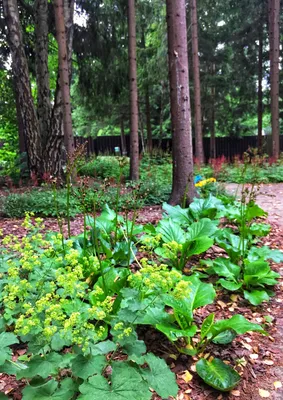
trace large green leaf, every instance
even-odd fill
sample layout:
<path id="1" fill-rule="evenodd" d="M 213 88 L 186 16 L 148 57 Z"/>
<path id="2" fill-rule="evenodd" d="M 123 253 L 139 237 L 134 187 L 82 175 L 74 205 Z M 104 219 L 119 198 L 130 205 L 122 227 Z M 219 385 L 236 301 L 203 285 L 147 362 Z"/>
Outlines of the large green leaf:
<path id="1" fill-rule="evenodd" d="M 185 241 L 185 233 L 178 223 L 174 222 L 170 219 L 166 219 L 160 221 L 157 227 L 157 232 L 161 234 L 162 238 L 162 240 L 166 243 L 174 241 L 178 243 L 184 243 Z"/>
<path id="2" fill-rule="evenodd" d="M 204 236 L 194 240 L 193 242 L 189 241 L 185 243 L 184 248 L 184 253 L 187 258 L 188 258 L 194 255 L 198 255 L 206 251 L 212 246 L 214 241 L 210 238 L 208 236 Z"/>
<path id="3" fill-rule="evenodd" d="M 233 329 L 229 329 L 222 332 L 213 339 L 213 343 L 220 344 L 228 344 L 232 342 L 235 338 L 237 335 L 237 334 Z"/>
<path id="4" fill-rule="evenodd" d="M 126 284 L 129 273 L 129 272 L 128 268 L 117 268 L 111 267 L 106 271 L 108 272 L 104 273 L 103 277 L 104 278 L 100 277 L 94 287 L 99 286 L 103 288 L 105 283 L 105 285 L 109 294 L 118 294 L 120 291 L 125 285 Z M 90 295 L 90 299 L 92 304 L 95 304 L 94 298 L 95 299 L 98 297 Z"/>
<path id="5" fill-rule="evenodd" d="M 281 277 L 279 274 L 271 270 L 269 264 L 263 260 L 259 260 L 246 264 L 244 271 L 244 281 L 247 286 L 254 286 L 275 285 L 277 282 L 277 278 Z"/>
<path id="6" fill-rule="evenodd" d="M 172 221 L 179 223 L 181 225 L 186 225 L 191 224 L 192 220 L 189 216 L 189 209 L 186 209 L 182 208 L 178 205 L 176 206 L 172 206 L 164 202 L 162 207 L 165 211 Z"/>
<path id="7" fill-rule="evenodd" d="M 227 365 L 221 360 L 217 358 L 215 358 L 210 362 L 204 359 L 199 360 L 196 365 L 196 370 L 199 376 L 209 385 L 218 390 L 223 391 L 229 391 L 233 389 L 238 384 L 240 380 L 240 376 L 234 369 Z"/>
<path id="8" fill-rule="evenodd" d="M 2 365 L 6 362 L 5 361 L 11 357 L 11 349 L 8 347 L 16 343 L 20 343 L 19 342 L 16 336 L 12 333 L 6 332 L 2 332 L 0 335 L 0 365 Z"/>
<path id="9" fill-rule="evenodd" d="M 224 207 L 222 201 L 211 195 L 209 195 L 209 197 L 205 199 L 199 198 L 194 199 L 194 201 L 190 204 L 189 208 L 190 212 L 196 220 L 206 217 L 213 219 L 216 218 L 217 212 L 224 209 Z"/>
<path id="10" fill-rule="evenodd" d="M 60 386 L 58 389 L 58 382 L 52 379 L 43 384 L 39 386 L 38 385 L 34 386 L 32 385 L 26 386 L 23 390 L 23 400 L 55 400 L 53 399 L 62 400 L 71 400 L 74 396 L 78 390 L 77 385 L 71 378 L 67 378 L 60 382 Z"/>
<path id="11" fill-rule="evenodd" d="M 247 240 L 244 240 L 244 243 L 242 243 L 241 238 L 237 235 L 233 234 L 232 232 L 227 229 L 223 229 L 225 230 L 220 230 L 218 235 L 217 235 L 215 239 L 218 245 L 224 249 L 230 257 L 232 262 L 237 262 L 238 259 L 241 254 L 242 250 L 246 251 L 247 245 Z"/>
<path id="12" fill-rule="evenodd" d="M 201 328 L 201 339 L 203 339 L 207 336 L 210 331 L 212 327 L 214 322 L 215 315 L 216 314 L 212 313 L 203 321 Z"/>
<path id="13" fill-rule="evenodd" d="M 212 284 L 203 283 L 199 278 L 194 275 L 192 275 L 188 277 L 183 278 L 187 281 L 191 282 L 190 290 L 188 298 L 191 310 L 213 303 L 216 293 L 214 289 Z"/>
<path id="14" fill-rule="evenodd" d="M 244 280 L 246 284 L 256 284 L 258 280 L 259 279 L 264 277 L 269 273 L 270 269 L 270 267 L 268 263 L 264 261 L 260 260 L 259 261 L 255 261 L 251 263 L 246 264 L 244 270 Z"/>
<path id="15" fill-rule="evenodd" d="M 253 290 L 249 291 L 245 290 L 244 293 L 244 295 L 245 299 L 249 301 L 252 305 L 256 306 L 260 304 L 264 301 L 269 301 L 270 298 L 268 294 L 265 290 Z"/>
<path id="16" fill-rule="evenodd" d="M 267 216 L 267 213 L 261 208 L 256 204 L 254 202 L 250 202 L 247 206 L 246 209 L 246 213 L 245 218 L 247 222 L 250 222 L 252 219 L 260 217 Z"/>
<path id="17" fill-rule="evenodd" d="M 47 400 L 52 399 L 52 396 L 56 390 L 58 386 L 58 382 L 56 382 L 53 378 L 42 385 L 40 386 L 31 386 L 33 385 L 26 386 L 23 390 L 23 400 L 39 400 L 37 399 L 43 400 Z"/>
<path id="18" fill-rule="evenodd" d="M 149 367 L 149 369 L 142 369 L 142 373 L 148 382 L 150 388 L 154 389 L 160 397 L 167 399 L 170 395 L 174 397 L 177 395 L 178 389 L 176 382 L 175 374 L 171 372 L 171 370 L 163 359 L 157 357 L 151 353 L 150 353 L 145 356 L 145 360 Z"/>
<path id="19" fill-rule="evenodd" d="M 217 320 L 219 321 L 215 322 L 209 333 L 210 337 L 215 337 L 221 333 L 222 332 L 230 329 L 234 330 L 237 334 L 243 334 L 249 331 L 258 331 L 262 333 L 264 333 L 264 331 L 262 327 L 258 324 L 252 323 L 250 322 L 245 318 L 241 315 L 235 315 L 229 319 L 221 320 Z"/>
<path id="20" fill-rule="evenodd" d="M 72 365 L 72 371 L 75 376 L 83 379 L 87 379 L 90 376 L 99 373 L 101 373 L 105 365 L 106 361 L 104 356 L 103 355 L 99 355 L 95 356 L 89 355 L 86 358 L 82 355 L 78 355 L 72 362 L 71 367 Z"/>
<path id="21" fill-rule="evenodd" d="M 109 383 L 102 375 L 97 375 L 92 377 L 86 382 L 79 387 L 81 394 L 77 399 L 84 400 L 102 399 L 105 400 L 151 400 L 151 394 L 147 383 L 137 369 L 129 365 L 125 362 L 114 362 L 112 365 L 111 386 Z"/>
<path id="22" fill-rule="evenodd" d="M 196 334 L 197 330 L 197 326 L 193 325 L 187 329 L 180 329 L 172 325 L 166 325 L 158 324 L 154 327 L 158 330 L 167 336 L 170 341 L 176 341 L 182 338 L 191 337 L 192 337 Z"/>
<path id="23" fill-rule="evenodd" d="M 189 236 L 189 240 L 193 241 L 194 240 L 205 236 L 208 237 L 213 236 L 217 229 L 217 227 L 214 222 L 207 218 L 203 218 L 197 222 L 195 222 L 190 226 L 188 231 L 189 233 L 188 238 Z"/>
<path id="24" fill-rule="evenodd" d="M 229 259 L 220 257 L 221 258 L 218 258 L 213 261 L 213 265 L 212 267 L 214 271 L 217 275 L 222 276 L 228 279 L 233 279 L 231 280 L 237 279 L 240 273 L 241 269 L 238 265 L 232 263 Z"/>
<path id="25" fill-rule="evenodd" d="M 181 299 L 177 299 L 170 295 L 163 295 L 162 298 L 164 300 L 165 304 L 173 308 L 175 313 L 186 316 L 188 319 L 193 320 L 193 310 L 199 307 L 209 304 L 213 303 L 216 293 L 214 289 L 212 284 L 203 283 L 199 278 L 194 275 L 187 277 L 183 278 L 191 283 L 189 292 L 187 297 Z"/>
<path id="26" fill-rule="evenodd" d="M 248 257 L 247 257 L 249 261 L 256 261 L 260 259 L 263 259 L 264 261 L 269 259 L 274 261 L 278 263 L 283 262 L 283 252 L 279 250 L 275 249 L 271 249 L 267 246 L 263 246 L 259 248 L 253 247 L 249 250 Z"/>
<path id="27" fill-rule="evenodd" d="M 249 232 L 254 236 L 260 237 L 268 235 L 271 229 L 271 227 L 269 224 L 261 223 L 253 223 L 249 228 Z"/>
<path id="28" fill-rule="evenodd" d="M 242 287 L 243 283 L 241 282 L 237 283 L 233 281 L 226 280 L 222 278 L 218 280 L 217 283 L 221 284 L 222 287 L 229 291 L 236 291 L 240 289 Z"/>
<path id="29" fill-rule="evenodd" d="M 101 342 L 91 346 L 91 353 L 93 356 L 100 355 L 105 355 L 116 350 L 117 346 L 115 343 L 109 340 L 107 340 L 102 342 Z"/>
<path id="30" fill-rule="evenodd" d="M 51 375 L 57 375 L 58 371 L 63 360 L 63 356 L 54 352 L 52 352 L 42 357 L 38 355 L 32 357 L 28 364 L 28 368 L 24 370 L 19 370 L 17 374 L 17 379 L 26 378 L 31 378 L 37 376 L 37 375 L 45 379 L 46 378 Z"/>
<path id="31" fill-rule="evenodd" d="M 0 400 L 8 400 L 8 398 L 7 395 L 6 397 L 4 393 L 0 392 Z"/>

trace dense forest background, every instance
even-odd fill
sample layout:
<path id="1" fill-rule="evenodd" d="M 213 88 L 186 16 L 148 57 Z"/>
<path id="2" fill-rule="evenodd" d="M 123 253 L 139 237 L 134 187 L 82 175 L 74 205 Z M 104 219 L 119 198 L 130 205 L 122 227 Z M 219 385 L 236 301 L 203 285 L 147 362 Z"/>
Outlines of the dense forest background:
<path id="1" fill-rule="evenodd" d="M 198 50 L 201 102 L 201 114 L 202 134 L 208 138 L 212 135 L 236 137 L 258 134 L 258 129 L 269 135 L 271 131 L 270 60 L 270 0 L 238 0 L 198 0 L 197 5 Z M 128 42 L 127 0 L 78 0 L 74 2 L 67 1 L 69 9 L 74 8 L 74 13 L 66 29 L 72 32 L 72 49 L 69 55 L 72 67 L 70 72 L 73 131 L 75 136 L 96 136 L 128 134 L 130 130 Z M 151 137 L 161 139 L 171 137 L 169 84 L 168 79 L 166 5 L 163 0 L 138 0 L 136 4 L 136 29 L 139 132 L 141 143 L 145 146 Z M 0 83 L 1 87 L 0 116 L 0 142 L 5 143 L 0 150 L 0 159 L 11 163 L 19 153 L 18 148 L 20 126 L 19 111 L 21 104 L 17 104 L 15 94 L 17 83 L 12 72 L 11 52 L 6 37 L 6 26 L 2 1 L 0 11 L 1 44 L 0 57 Z M 21 0 L 17 3 L 23 35 L 24 50 L 27 58 L 34 104 L 39 106 L 37 45 L 40 33 L 38 27 L 38 8 L 43 1 Z M 49 99 L 52 108 L 56 102 L 58 79 L 58 42 L 56 38 L 53 5 L 46 1 L 46 24 L 48 31 L 48 53 L 47 64 L 49 75 L 50 94 Z M 191 1 L 187 6 L 187 36 L 190 70 L 190 90 L 193 116 L 195 115 L 195 87 L 193 79 L 196 67 L 193 63 L 194 45 L 194 33 L 193 8 L 197 2 Z M 279 104 L 282 111 L 282 86 L 279 95 Z M 283 42 L 282 23 L 278 41 Z M 193 118 L 193 135 L 197 124 Z M 20 142 L 20 151 L 24 149 L 24 144 Z M 257 124 L 262 119 L 262 129 Z M 280 82 L 283 76 L 280 68 Z"/>

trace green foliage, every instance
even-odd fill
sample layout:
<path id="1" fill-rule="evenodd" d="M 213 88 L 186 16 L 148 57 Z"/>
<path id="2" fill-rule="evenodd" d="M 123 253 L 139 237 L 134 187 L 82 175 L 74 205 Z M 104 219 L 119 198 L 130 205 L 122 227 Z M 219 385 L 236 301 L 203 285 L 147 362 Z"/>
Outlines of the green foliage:
<path id="1" fill-rule="evenodd" d="M 196 365 L 196 370 L 199 376 L 209 385 L 213 387 L 218 390 L 225 391 L 229 391 L 233 389 L 240 381 L 240 375 L 228 365 L 218 358 L 214 358 L 211 362 L 204 359 L 199 360 Z"/>
<path id="2" fill-rule="evenodd" d="M 215 224 L 209 218 L 203 218 L 186 226 L 186 230 L 183 229 L 179 223 L 174 221 L 181 221 L 184 226 L 184 221 L 189 221 L 185 210 L 183 210 L 179 207 L 174 210 L 174 208 L 166 204 L 165 208 L 171 212 L 175 220 L 170 219 L 163 219 L 158 223 L 157 227 L 147 234 L 140 240 L 147 246 L 153 246 L 156 254 L 164 259 L 170 265 L 182 271 L 191 256 L 201 254 L 207 250 L 212 246 L 213 242 L 212 238 L 217 229 Z"/>
<path id="3" fill-rule="evenodd" d="M 127 158 L 124 159 L 122 170 L 121 169 L 119 160 L 117 157 L 105 156 L 99 156 L 79 167 L 79 174 L 81 175 L 104 179 L 107 178 L 111 178 L 117 180 L 119 179 L 120 175 L 124 177 L 128 177 L 129 173 L 129 159 Z"/>

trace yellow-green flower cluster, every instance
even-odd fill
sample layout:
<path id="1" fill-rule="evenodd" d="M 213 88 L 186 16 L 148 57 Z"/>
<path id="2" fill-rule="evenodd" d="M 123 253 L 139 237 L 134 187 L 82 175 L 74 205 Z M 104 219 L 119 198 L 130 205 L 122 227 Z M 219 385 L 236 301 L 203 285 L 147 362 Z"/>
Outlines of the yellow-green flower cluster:
<path id="1" fill-rule="evenodd" d="M 165 243 L 164 242 L 162 246 L 165 251 L 165 255 L 164 253 L 165 258 L 176 259 L 178 258 L 180 253 L 181 253 L 182 249 L 183 246 L 175 241 L 170 241 L 172 242 Z"/>
<path id="2" fill-rule="evenodd" d="M 119 322 L 114 325 L 113 330 L 116 333 L 118 333 L 117 335 L 117 338 L 120 340 L 126 337 L 129 337 L 133 331 L 134 330 L 130 327 L 126 327 L 124 323 L 123 322 Z M 119 333 L 117 332 L 121 332 Z"/>
<path id="3" fill-rule="evenodd" d="M 141 261 L 142 267 L 137 273 L 130 275 L 129 280 L 131 286 L 147 291 L 167 292 L 179 282 L 182 276 L 178 271 L 174 270 L 169 270 L 167 266 L 162 264 L 158 265 L 157 264 L 147 265 L 147 259 L 142 259 Z"/>
<path id="4" fill-rule="evenodd" d="M 207 184 L 211 183 L 216 182 L 216 179 L 214 178 L 208 178 L 208 179 L 200 181 L 194 185 L 197 187 L 202 187 L 206 185 Z"/>
<path id="5" fill-rule="evenodd" d="M 107 296 L 103 301 L 96 301 L 94 305 L 89 309 L 88 310 L 89 318 L 91 319 L 102 320 L 112 311 L 113 305 L 113 299 L 111 296 Z"/>
<path id="6" fill-rule="evenodd" d="M 141 242 L 143 245 L 141 250 L 150 250 L 154 248 L 158 247 L 161 240 L 161 236 L 162 235 L 158 234 L 154 236 L 146 235 L 145 235 L 141 238 Z"/>
<path id="7" fill-rule="evenodd" d="M 156 265 L 158 264 L 147 265 L 147 260 L 142 258 L 141 262 L 143 266 L 137 273 L 130 275 L 128 279 L 131 286 L 139 289 L 147 294 L 160 292 L 165 293 L 169 293 L 177 299 L 181 299 L 187 297 L 191 291 L 190 286 L 190 282 L 183 279 L 183 275 L 179 272 L 173 269 L 170 271 L 167 265 Z"/>
<path id="8" fill-rule="evenodd" d="M 87 350 L 90 339 L 94 342 L 105 339 L 108 332 L 107 326 L 104 320 L 112 310 L 114 299 L 109 296 L 105 298 L 103 289 L 98 286 L 90 293 L 89 286 L 85 278 L 86 272 L 97 273 L 100 269 L 99 259 L 95 256 L 83 257 L 79 251 L 73 248 L 73 240 L 65 240 L 61 234 L 55 234 L 45 239 L 39 231 L 42 227 L 42 220 L 33 218 L 33 214 L 27 214 L 23 224 L 28 229 L 32 230 L 32 234 L 20 240 L 15 235 L 7 235 L 2 241 L 5 247 L 5 251 L 9 258 L 5 263 L 7 271 L 5 275 L 6 281 L 0 296 L 4 310 L 4 318 L 15 326 L 15 333 L 19 335 L 26 335 L 30 334 L 42 338 L 43 343 L 50 343 L 54 335 L 58 335 L 72 344 L 76 344 L 82 347 L 83 351 Z M 92 306 L 88 303 L 92 293 Z"/>

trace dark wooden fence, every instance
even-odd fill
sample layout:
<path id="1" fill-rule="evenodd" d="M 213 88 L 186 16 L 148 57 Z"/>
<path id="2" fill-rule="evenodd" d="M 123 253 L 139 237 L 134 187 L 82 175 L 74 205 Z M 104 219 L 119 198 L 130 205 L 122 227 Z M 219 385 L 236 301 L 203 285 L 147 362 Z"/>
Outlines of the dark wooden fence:
<path id="1" fill-rule="evenodd" d="M 231 161 L 236 156 L 242 156 L 245 151 L 250 147 L 257 147 L 257 136 L 247 136 L 241 138 L 219 137 L 216 138 L 216 157 L 224 156 Z M 88 155 L 95 154 L 115 154 L 115 147 L 121 148 L 121 141 L 120 136 L 103 136 L 95 138 L 89 138 L 75 137 L 75 144 L 77 145 L 87 142 L 86 149 Z M 163 139 L 162 141 L 155 139 L 153 141 L 153 147 L 161 149 L 163 151 L 171 152 L 172 144 L 172 139 Z M 210 148 L 210 138 L 204 138 L 204 151 L 206 159 L 209 160 Z M 270 153 L 271 137 L 264 137 L 264 147 L 266 152 Z M 126 143 L 127 153 L 129 156 L 130 142 L 128 134 L 126 137 Z M 283 152 L 283 134 L 280 137 L 280 148 Z M 140 151 L 142 150 L 140 144 Z"/>

